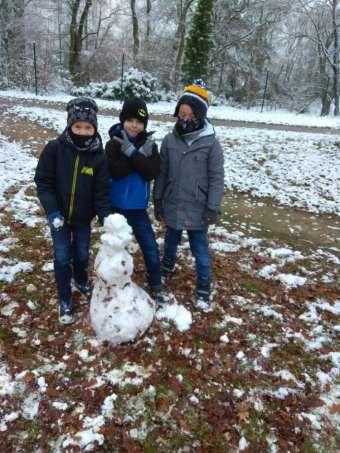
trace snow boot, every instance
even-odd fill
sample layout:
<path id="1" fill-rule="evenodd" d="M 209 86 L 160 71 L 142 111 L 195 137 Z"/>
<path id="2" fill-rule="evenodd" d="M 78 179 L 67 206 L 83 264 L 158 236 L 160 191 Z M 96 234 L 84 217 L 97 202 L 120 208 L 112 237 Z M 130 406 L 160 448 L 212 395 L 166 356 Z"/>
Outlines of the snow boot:
<path id="1" fill-rule="evenodd" d="M 59 320 L 60 324 L 66 325 L 67 324 L 71 324 L 74 322 L 73 313 L 73 306 L 72 301 L 65 301 L 61 300 L 59 304 Z"/>
<path id="2" fill-rule="evenodd" d="M 195 306 L 200 309 L 204 311 L 208 311 L 211 309 L 210 292 L 210 281 L 200 280 L 197 281 L 196 293 L 196 297 Z"/>
<path id="3" fill-rule="evenodd" d="M 166 302 L 167 298 L 166 294 L 163 289 L 162 287 L 151 287 L 151 295 L 154 300 L 155 300 L 156 304 L 156 308 L 158 308 L 162 306 Z"/>
<path id="4" fill-rule="evenodd" d="M 92 295 L 93 288 L 88 282 L 84 284 L 80 284 L 75 281 L 74 282 L 74 287 L 82 294 L 88 298 L 90 298 Z"/>
<path id="5" fill-rule="evenodd" d="M 162 260 L 164 261 L 161 264 L 161 276 L 162 284 L 165 284 L 166 281 L 169 277 L 174 271 L 174 264 L 171 264 L 166 261 Z"/>

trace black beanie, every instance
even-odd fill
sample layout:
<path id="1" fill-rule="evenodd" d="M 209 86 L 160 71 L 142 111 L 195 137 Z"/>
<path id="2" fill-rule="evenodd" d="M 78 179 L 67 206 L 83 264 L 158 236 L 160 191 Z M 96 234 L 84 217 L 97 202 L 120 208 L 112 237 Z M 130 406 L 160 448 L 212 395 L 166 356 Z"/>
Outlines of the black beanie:
<path id="1" fill-rule="evenodd" d="M 138 98 L 131 98 L 125 100 L 123 104 L 121 112 L 119 118 L 122 125 L 127 119 L 136 118 L 144 124 L 144 129 L 146 129 L 148 121 L 148 112 L 146 104 L 142 99 Z"/>
<path id="2" fill-rule="evenodd" d="M 97 113 L 98 109 L 97 105 L 95 101 L 89 98 L 85 97 L 80 97 L 70 100 L 67 105 L 66 108 L 68 114 L 67 119 L 67 128 L 70 129 L 75 122 L 80 121 L 84 121 L 90 123 L 95 129 L 97 133 L 98 124 L 97 123 Z"/>

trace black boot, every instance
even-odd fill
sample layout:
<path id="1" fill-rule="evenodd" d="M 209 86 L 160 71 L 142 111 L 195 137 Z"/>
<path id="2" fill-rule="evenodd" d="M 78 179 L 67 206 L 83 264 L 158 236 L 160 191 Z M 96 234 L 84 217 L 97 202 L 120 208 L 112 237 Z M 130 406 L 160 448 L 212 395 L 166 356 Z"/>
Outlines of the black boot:
<path id="1" fill-rule="evenodd" d="M 210 296 L 210 285 L 211 287 L 210 281 L 206 280 L 199 280 L 197 281 L 196 294 L 196 307 L 202 309 L 202 310 L 206 310 L 210 309 L 211 305 Z"/>
<path id="2" fill-rule="evenodd" d="M 174 264 L 168 262 L 163 260 L 161 264 L 161 272 L 162 284 L 164 284 L 168 278 L 174 271 Z"/>

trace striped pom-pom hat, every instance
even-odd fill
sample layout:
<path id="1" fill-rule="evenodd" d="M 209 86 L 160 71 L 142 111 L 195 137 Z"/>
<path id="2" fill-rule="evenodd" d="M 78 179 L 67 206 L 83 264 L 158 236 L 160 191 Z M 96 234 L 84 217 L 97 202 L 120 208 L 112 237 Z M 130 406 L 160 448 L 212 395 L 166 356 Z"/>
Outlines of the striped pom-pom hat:
<path id="1" fill-rule="evenodd" d="M 206 118 L 209 105 L 209 97 L 208 92 L 206 89 L 206 85 L 202 79 L 197 79 L 199 80 L 194 80 L 191 84 L 185 87 L 183 92 L 179 99 L 175 109 L 174 116 L 177 117 L 178 115 L 180 106 L 183 104 L 189 105 L 192 108 L 193 112 L 198 119 L 203 120 Z"/>

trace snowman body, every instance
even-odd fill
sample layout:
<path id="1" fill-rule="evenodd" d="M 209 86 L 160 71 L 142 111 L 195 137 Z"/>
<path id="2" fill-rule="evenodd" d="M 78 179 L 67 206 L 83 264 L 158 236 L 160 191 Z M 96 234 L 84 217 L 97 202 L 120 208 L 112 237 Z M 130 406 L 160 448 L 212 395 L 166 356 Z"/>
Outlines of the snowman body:
<path id="1" fill-rule="evenodd" d="M 127 249 L 132 239 L 131 230 L 124 217 L 118 214 L 113 214 L 106 218 L 104 224 L 104 232 L 101 236 L 101 244 L 94 265 L 96 276 L 93 292 L 90 304 L 90 314 L 91 324 L 99 340 L 106 340 L 115 345 L 135 340 L 141 336 L 148 328 L 152 322 L 155 314 L 155 303 L 146 292 L 131 280 L 133 269 L 133 260 Z"/>

